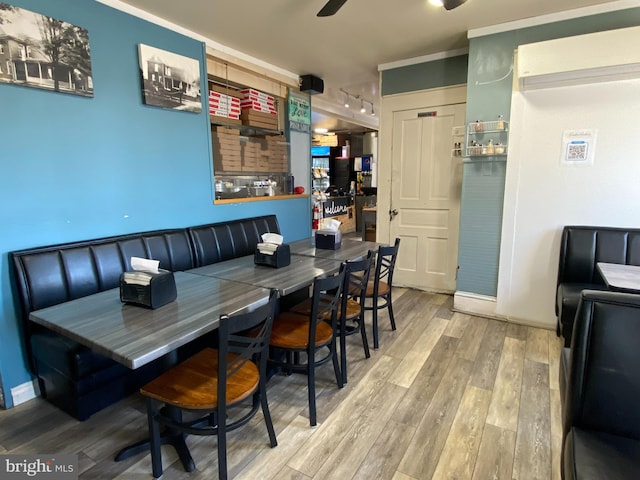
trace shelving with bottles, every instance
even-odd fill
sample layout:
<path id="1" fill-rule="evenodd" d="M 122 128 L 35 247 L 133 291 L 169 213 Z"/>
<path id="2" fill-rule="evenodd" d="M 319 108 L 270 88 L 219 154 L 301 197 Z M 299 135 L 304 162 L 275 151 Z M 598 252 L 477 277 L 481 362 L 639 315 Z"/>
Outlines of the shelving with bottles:
<path id="1" fill-rule="evenodd" d="M 508 137 L 509 127 L 508 123 L 500 115 L 497 121 L 487 121 L 477 120 L 466 125 L 465 140 L 465 157 L 506 157 L 508 149 Z"/>

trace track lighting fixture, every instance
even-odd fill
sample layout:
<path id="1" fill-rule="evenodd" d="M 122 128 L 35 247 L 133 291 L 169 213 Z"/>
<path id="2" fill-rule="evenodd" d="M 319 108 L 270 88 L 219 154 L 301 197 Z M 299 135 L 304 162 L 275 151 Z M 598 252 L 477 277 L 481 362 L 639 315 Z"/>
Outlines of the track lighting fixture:
<path id="1" fill-rule="evenodd" d="M 360 110 L 359 110 L 361 114 L 366 114 L 368 110 L 365 106 L 365 102 L 371 105 L 370 114 L 375 117 L 373 102 L 365 99 L 359 95 L 354 95 L 350 93 L 343 89 L 340 89 L 340 92 L 345 95 L 344 108 L 350 108 L 350 97 L 356 100 L 360 100 Z"/>

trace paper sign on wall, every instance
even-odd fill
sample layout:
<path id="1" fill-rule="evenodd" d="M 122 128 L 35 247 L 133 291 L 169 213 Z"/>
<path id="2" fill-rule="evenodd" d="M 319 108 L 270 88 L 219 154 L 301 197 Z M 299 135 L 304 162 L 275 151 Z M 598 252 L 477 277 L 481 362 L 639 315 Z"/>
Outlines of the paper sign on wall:
<path id="1" fill-rule="evenodd" d="M 561 153 L 561 165 L 584 166 L 589 165 L 593 165 L 594 160 L 595 146 L 597 134 L 597 130 L 593 129 L 584 129 L 580 130 L 565 130 L 563 136 L 563 141 Z"/>

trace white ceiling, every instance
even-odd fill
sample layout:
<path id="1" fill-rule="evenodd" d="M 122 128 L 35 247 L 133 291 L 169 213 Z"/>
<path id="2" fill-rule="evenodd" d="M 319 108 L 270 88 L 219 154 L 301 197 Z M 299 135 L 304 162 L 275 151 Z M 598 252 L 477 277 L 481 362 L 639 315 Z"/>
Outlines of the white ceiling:
<path id="1" fill-rule="evenodd" d="M 430 5 L 427 0 L 348 0 L 335 16 L 322 18 L 315 16 L 327 0 L 99 0 L 104 3 L 120 8 L 131 6 L 195 33 L 203 38 L 245 54 L 297 75 L 312 74 L 324 79 L 325 93 L 313 96 L 312 105 L 315 111 L 312 120 L 312 127 L 325 126 L 331 130 L 353 128 L 354 124 L 376 126 L 377 117 L 359 114 L 360 102 L 351 100 L 352 108 L 348 110 L 343 107 L 344 98 L 341 89 L 374 104 L 374 110 L 378 109 L 379 95 L 378 65 L 463 48 L 468 45 L 467 32 L 471 30 L 585 7 L 600 6 L 579 12 L 584 15 L 606 10 L 640 6 L 640 1 L 624 0 L 613 1 L 593 0 L 472 0 L 451 11 Z"/>

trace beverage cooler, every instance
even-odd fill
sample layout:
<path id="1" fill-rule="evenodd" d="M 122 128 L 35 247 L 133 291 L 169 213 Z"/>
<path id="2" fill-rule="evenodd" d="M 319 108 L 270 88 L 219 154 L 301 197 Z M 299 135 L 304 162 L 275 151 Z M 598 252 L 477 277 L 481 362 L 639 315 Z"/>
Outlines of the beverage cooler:
<path id="1" fill-rule="evenodd" d="M 311 187 L 312 193 L 316 192 L 320 193 L 326 191 L 331 184 L 330 155 L 330 147 L 326 146 L 315 146 L 311 148 L 312 161 L 311 182 Z"/>

